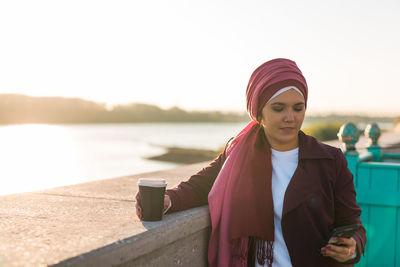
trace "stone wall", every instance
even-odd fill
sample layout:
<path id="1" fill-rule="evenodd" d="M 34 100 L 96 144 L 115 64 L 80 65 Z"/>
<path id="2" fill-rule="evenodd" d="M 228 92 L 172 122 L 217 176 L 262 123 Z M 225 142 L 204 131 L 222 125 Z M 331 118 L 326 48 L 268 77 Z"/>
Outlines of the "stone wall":
<path id="1" fill-rule="evenodd" d="M 137 179 L 143 177 L 162 177 L 167 179 L 169 189 L 209 164 L 205 162 L 169 170 L 110 179 L 28 193 L 4 196 L 0 196 L 0 266 L 124 266 L 207 266 L 207 248 L 210 229 L 209 211 L 207 206 L 199 207 L 184 211 L 165 215 L 161 222 L 143 222 L 138 219 L 135 212 L 135 196 L 137 192 Z"/>

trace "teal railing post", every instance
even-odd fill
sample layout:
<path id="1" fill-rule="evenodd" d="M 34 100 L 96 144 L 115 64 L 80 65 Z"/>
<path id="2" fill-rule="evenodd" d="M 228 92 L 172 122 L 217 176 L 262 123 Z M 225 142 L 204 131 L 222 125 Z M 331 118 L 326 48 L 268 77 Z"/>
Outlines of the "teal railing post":
<path id="1" fill-rule="evenodd" d="M 393 266 L 400 267 L 400 161 L 389 162 L 383 162 L 385 155 L 378 144 L 378 140 L 380 136 L 380 130 L 377 124 L 373 123 L 367 126 L 364 132 L 365 136 L 371 140 L 367 148 L 367 152 L 356 151 L 355 145 L 359 138 L 360 132 L 354 124 L 350 123 L 345 123 L 340 129 L 338 134 L 339 140 L 345 144 L 345 151 L 343 152 L 348 162 L 348 167 L 353 174 L 357 202 L 362 211 L 360 218 L 366 230 L 367 238 L 367 243 L 365 247 L 365 252 L 357 266 L 361 267 L 376 266 Z"/>
<path id="2" fill-rule="evenodd" d="M 359 161 L 359 154 L 356 150 L 355 145 L 359 139 L 360 133 L 360 132 L 354 123 L 349 122 L 343 125 L 342 125 L 337 135 L 340 141 L 345 144 L 345 149 L 344 154 L 347 160 L 349 169 L 353 174 L 354 177 L 356 177 L 357 170 L 357 166 Z"/>
<path id="3" fill-rule="evenodd" d="M 381 134 L 380 128 L 379 127 L 376 122 L 371 124 L 368 124 L 365 130 L 364 134 L 370 141 L 368 148 L 367 146 L 367 151 L 371 153 L 373 156 L 373 161 L 377 162 L 381 162 L 382 160 L 382 152 L 381 148 L 378 144 L 378 140 Z"/>

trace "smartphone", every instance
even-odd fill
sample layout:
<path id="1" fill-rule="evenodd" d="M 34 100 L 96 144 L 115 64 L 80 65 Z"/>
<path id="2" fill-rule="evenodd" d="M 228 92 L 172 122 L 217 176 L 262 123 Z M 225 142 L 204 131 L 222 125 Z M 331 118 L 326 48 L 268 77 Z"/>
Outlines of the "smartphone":
<path id="1" fill-rule="evenodd" d="M 341 226 L 334 229 L 333 230 L 328 240 L 328 243 L 331 238 L 336 237 L 351 238 L 354 234 L 354 233 L 360 229 L 361 225 L 359 224 L 353 224 L 351 225 Z M 343 246 L 343 244 L 339 243 L 330 243 L 330 244 L 338 246 Z"/>

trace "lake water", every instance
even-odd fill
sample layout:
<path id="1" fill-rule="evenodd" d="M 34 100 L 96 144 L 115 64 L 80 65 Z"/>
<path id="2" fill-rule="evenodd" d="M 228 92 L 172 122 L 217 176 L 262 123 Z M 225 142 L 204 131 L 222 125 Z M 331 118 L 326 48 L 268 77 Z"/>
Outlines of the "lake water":
<path id="1" fill-rule="evenodd" d="M 172 146 L 192 148 L 202 148 L 215 150 L 225 145 L 227 141 L 244 127 L 247 123 L 151 123 L 147 124 L 103 124 L 69 125 L 45 125 L 35 124 L 0 126 L 0 195 L 32 191 L 95 180 L 122 176 L 177 167 L 181 164 L 147 160 L 146 157 L 162 154 L 166 147 Z M 382 129 L 390 125 L 382 125 Z"/>
<path id="2" fill-rule="evenodd" d="M 162 154 L 167 146 L 173 146 L 193 148 L 217 149 L 225 145 L 229 138 L 235 135 L 246 123 L 155 123 L 151 124 L 97 124 L 75 125 L 45 125 L 35 124 L 0 126 L 0 195 L 31 191 L 101 179 L 153 171 L 177 167 L 181 164 L 178 164 L 143 159 L 147 157 Z"/>

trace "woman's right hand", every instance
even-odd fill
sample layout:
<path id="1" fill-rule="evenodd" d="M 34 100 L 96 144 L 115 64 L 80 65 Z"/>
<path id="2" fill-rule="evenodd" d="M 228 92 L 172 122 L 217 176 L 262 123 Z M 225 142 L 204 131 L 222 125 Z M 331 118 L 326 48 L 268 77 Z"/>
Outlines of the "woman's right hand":
<path id="1" fill-rule="evenodd" d="M 136 195 L 136 213 L 139 219 L 142 220 L 142 209 L 140 205 L 140 198 L 139 191 Z M 170 197 L 167 195 L 165 195 L 164 198 L 164 204 L 163 211 L 164 213 L 169 206 L 170 206 L 171 202 Z"/>

